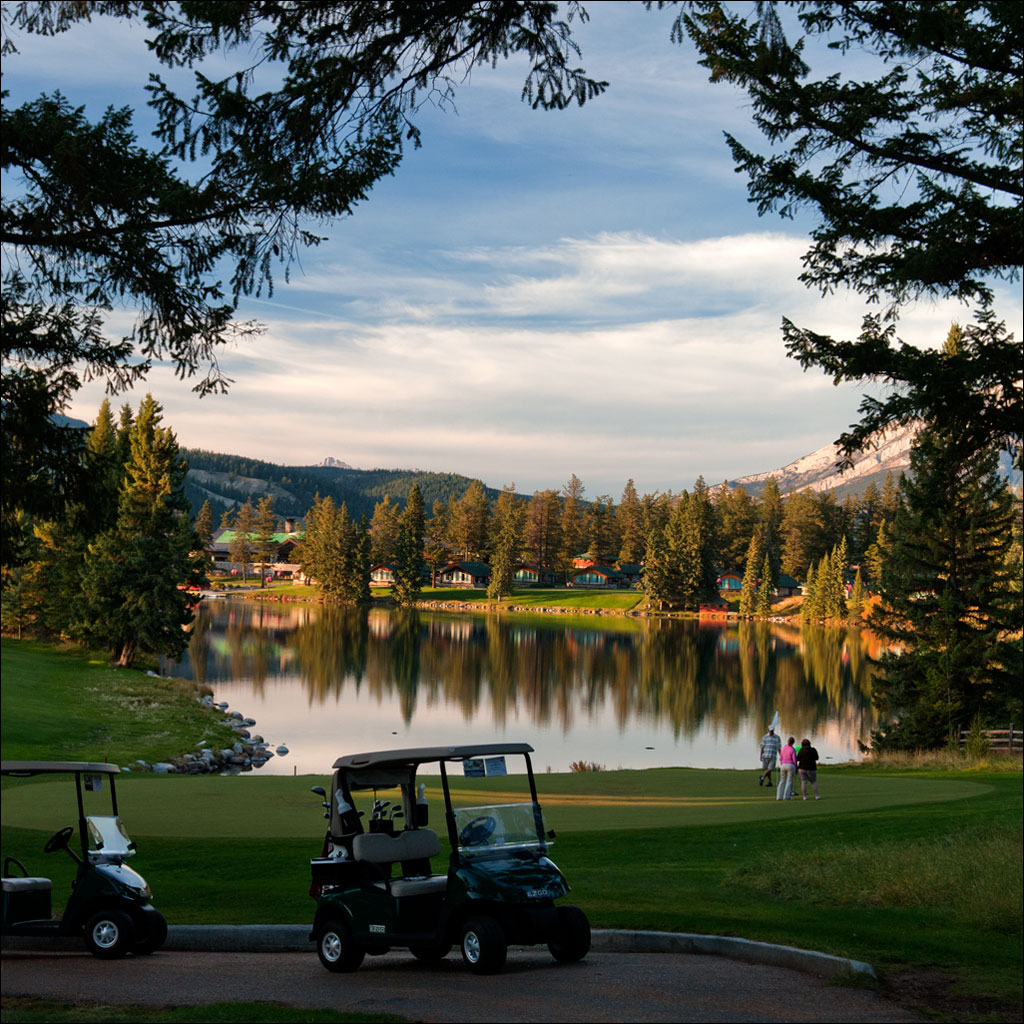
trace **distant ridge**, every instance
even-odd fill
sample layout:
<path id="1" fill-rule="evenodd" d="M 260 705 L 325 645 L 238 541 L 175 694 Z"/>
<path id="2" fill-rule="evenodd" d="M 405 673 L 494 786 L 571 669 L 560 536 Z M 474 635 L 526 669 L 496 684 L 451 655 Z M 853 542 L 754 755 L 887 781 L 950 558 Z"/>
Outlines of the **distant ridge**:
<path id="1" fill-rule="evenodd" d="M 355 468 L 345 462 L 337 459 L 331 456 L 327 456 L 316 464 L 317 468 L 334 468 L 350 470 Z"/>

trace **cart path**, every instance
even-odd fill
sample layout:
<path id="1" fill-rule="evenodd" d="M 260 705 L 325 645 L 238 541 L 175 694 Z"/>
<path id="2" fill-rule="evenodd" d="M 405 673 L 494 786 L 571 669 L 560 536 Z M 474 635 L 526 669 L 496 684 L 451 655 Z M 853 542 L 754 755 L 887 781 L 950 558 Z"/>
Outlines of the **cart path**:
<path id="1" fill-rule="evenodd" d="M 323 969 L 314 953 L 161 952 L 149 957 L 100 962 L 85 953 L 4 952 L 1 989 L 4 996 L 29 996 L 110 1004 L 195 1005 L 227 1000 L 262 1000 L 356 1012 L 400 1014 L 412 1021 L 538 1022 L 542 1023 L 619 1021 L 656 1022 L 906 1022 L 923 1020 L 869 991 L 832 986 L 816 976 L 790 969 L 744 963 L 722 957 L 685 954 L 591 953 L 581 964 L 557 965 L 545 951 L 511 951 L 503 974 L 484 978 L 468 972 L 456 950 L 441 964 L 426 965 L 401 952 L 367 959 L 359 972 L 333 975 Z"/>

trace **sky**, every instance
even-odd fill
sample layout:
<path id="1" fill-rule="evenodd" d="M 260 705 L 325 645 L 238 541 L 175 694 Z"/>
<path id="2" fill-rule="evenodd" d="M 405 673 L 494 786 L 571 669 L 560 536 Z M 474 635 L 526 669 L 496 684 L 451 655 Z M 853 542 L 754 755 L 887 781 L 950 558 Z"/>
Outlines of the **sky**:
<path id="1" fill-rule="evenodd" d="M 330 238 L 302 254 L 285 281 L 278 272 L 273 297 L 243 300 L 237 317 L 262 323 L 261 336 L 229 346 L 220 355 L 221 368 L 234 382 L 227 396 L 198 397 L 165 366 L 156 367 L 138 391 L 112 399 L 116 405 L 153 393 L 181 444 L 291 465 L 309 465 L 329 456 L 356 466 L 455 472 L 527 493 L 561 486 L 575 473 L 590 496 L 619 496 L 629 478 L 641 493 L 689 488 L 700 474 L 711 483 L 782 466 L 827 444 L 855 420 L 863 385 L 835 386 L 817 370 L 805 372 L 784 353 L 781 317 L 818 332 L 852 339 L 869 307 L 854 293 L 822 297 L 797 281 L 813 220 L 758 217 L 723 139 L 723 130 L 759 146 L 745 95 L 706 79 L 691 50 L 668 41 L 672 14 L 616 2 L 593 4 L 591 21 L 576 30 L 587 72 L 612 84 L 605 94 L 582 108 L 536 112 L 520 101 L 524 67 L 516 61 L 477 69 L 457 91 L 456 110 L 425 107 L 417 119 L 424 140 L 348 219 L 313 227 Z M 142 87 L 153 68 L 140 26 L 101 19 L 53 39 L 16 37 L 19 53 L 5 58 L 3 83 L 15 103 L 58 88 L 95 118 L 109 104 L 138 103 L 145 124 Z M 941 345 L 952 320 L 969 321 L 971 311 L 951 301 L 925 301 L 903 309 L 898 336 L 915 345 Z M 999 286 L 995 309 L 1018 338 L 1024 317 L 1020 286 Z M 82 388 L 68 413 L 91 422 L 103 397 L 103 384 L 95 381 Z M 130 321 L 129 309 L 109 319 L 112 332 Z"/>

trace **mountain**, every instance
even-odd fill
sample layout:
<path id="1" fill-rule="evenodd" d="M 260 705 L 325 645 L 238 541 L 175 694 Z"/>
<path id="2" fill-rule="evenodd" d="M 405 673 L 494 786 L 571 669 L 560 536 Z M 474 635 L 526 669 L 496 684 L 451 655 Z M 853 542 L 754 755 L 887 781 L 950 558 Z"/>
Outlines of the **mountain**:
<path id="1" fill-rule="evenodd" d="M 452 497 L 462 498 L 472 479 L 461 474 L 428 472 L 419 470 L 354 469 L 329 457 L 316 466 L 284 466 L 250 458 L 198 449 L 184 449 L 183 453 L 189 465 L 185 486 L 186 495 L 196 513 L 205 500 L 209 500 L 216 513 L 268 494 L 272 497 L 275 512 L 281 517 L 303 517 L 313 505 L 316 495 L 329 496 L 339 505 L 344 501 L 352 517 L 372 516 L 375 505 L 387 495 L 393 502 L 404 505 L 414 484 L 418 484 L 427 510 L 438 500 L 447 504 Z M 492 502 L 501 492 L 495 488 L 484 487 Z"/>
<path id="2" fill-rule="evenodd" d="M 331 456 L 327 456 L 318 463 L 316 464 L 318 468 L 327 468 L 350 469 L 354 469 L 350 465 Z"/>
<path id="3" fill-rule="evenodd" d="M 862 491 L 871 483 L 881 486 L 890 471 L 896 479 L 909 467 L 909 453 L 918 428 L 915 424 L 905 427 L 891 429 L 882 436 L 877 448 L 860 454 L 850 469 L 840 473 L 836 466 L 839 455 L 837 445 L 830 444 L 781 468 L 738 478 L 728 482 L 734 486 L 742 486 L 752 495 L 758 494 L 769 477 L 774 476 L 782 494 L 803 490 L 820 491 L 834 490 L 837 498 Z"/>

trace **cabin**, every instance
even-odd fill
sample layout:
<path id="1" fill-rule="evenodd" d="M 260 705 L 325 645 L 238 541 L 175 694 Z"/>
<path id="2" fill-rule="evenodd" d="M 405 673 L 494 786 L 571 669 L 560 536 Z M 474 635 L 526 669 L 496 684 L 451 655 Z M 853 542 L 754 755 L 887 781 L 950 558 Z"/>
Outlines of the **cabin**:
<path id="1" fill-rule="evenodd" d="M 620 562 L 616 564 L 616 568 L 622 576 L 624 586 L 629 587 L 639 587 L 643 573 L 643 565 L 639 563 L 626 563 Z"/>
<path id="2" fill-rule="evenodd" d="M 720 574 L 717 581 L 717 588 L 720 594 L 724 597 L 737 594 L 742 590 L 742 575 L 733 571 L 728 571 Z"/>
<path id="3" fill-rule="evenodd" d="M 268 559 L 265 566 L 268 573 L 280 578 L 289 578 L 300 576 L 301 568 L 295 559 L 295 552 L 304 537 L 304 530 L 297 529 L 295 519 L 290 518 L 285 520 L 285 530 L 272 534 L 275 549 Z M 242 568 L 231 559 L 230 548 L 236 537 L 236 531 L 232 529 L 223 529 L 214 534 L 210 549 L 215 569 L 229 572 Z M 248 563 L 247 570 L 264 564 L 257 559 Z M 255 542 L 255 533 L 250 535 Z"/>
<path id="4" fill-rule="evenodd" d="M 390 587 L 395 584 L 397 577 L 397 569 L 393 564 L 383 563 L 378 563 L 371 567 L 369 584 L 371 588 L 377 588 Z"/>
<path id="5" fill-rule="evenodd" d="M 623 574 L 617 569 L 610 567 L 592 565 L 586 568 L 577 569 L 571 572 L 566 586 L 595 589 L 617 589 L 626 586 Z"/>
<path id="6" fill-rule="evenodd" d="M 557 577 L 555 571 L 549 567 L 541 566 L 534 563 L 520 563 L 516 570 L 514 577 L 514 584 L 521 587 L 538 586 L 552 586 L 556 584 Z"/>
<path id="7" fill-rule="evenodd" d="M 439 587 L 456 587 L 482 589 L 488 586 L 491 576 L 491 570 L 486 564 L 474 561 L 463 561 L 456 563 L 451 563 L 442 570 L 439 577 Z"/>

